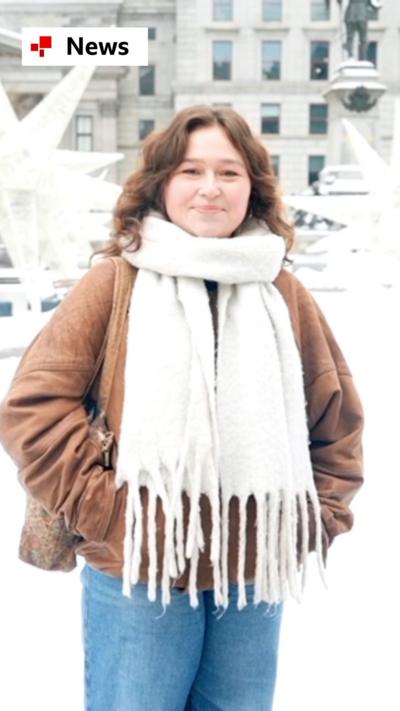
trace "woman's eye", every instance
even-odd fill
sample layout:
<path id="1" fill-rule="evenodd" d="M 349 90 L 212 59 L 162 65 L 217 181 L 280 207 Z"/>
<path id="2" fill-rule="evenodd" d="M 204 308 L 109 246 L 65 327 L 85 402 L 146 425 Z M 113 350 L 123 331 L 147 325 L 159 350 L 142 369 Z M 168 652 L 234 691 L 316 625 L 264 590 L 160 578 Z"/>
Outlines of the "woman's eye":
<path id="1" fill-rule="evenodd" d="M 191 175 L 199 175 L 201 171 L 197 168 L 187 168 L 180 171 L 184 174 Z M 220 174 L 223 177 L 237 177 L 238 173 L 234 171 L 230 170 L 225 170 L 227 171 L 221 171 Z"/>

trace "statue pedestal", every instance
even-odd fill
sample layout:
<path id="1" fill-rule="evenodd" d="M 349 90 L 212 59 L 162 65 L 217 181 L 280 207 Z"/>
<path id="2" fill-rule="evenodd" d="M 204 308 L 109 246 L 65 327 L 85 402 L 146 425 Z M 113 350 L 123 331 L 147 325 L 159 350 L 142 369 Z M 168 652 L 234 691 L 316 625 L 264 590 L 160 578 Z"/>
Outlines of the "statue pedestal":
<path id="1" fill-rule="evenodd" d="M 351 58 L 339 65 L 337 72 L 331 81 L 329 87 L 324 93 L 324 97 L 329 107 L 328 147 L 326 161 L 327 165 L 333 164 L 354 163 L 354 158 L 341 119 L 348 118 L 375 150 L 379 151 L 378 124 L 379 113 L 378 108 L 378 99 L 386 92 L 386 87 L 380 80 L 379 75 L 375 67 L 371 62 L 358 60 Z"/>

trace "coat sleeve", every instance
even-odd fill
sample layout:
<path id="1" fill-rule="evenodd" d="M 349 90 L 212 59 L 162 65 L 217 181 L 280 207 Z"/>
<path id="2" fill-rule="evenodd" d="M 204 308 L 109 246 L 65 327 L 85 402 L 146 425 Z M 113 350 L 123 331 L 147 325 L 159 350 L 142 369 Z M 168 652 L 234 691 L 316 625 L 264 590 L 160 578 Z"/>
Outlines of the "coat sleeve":
<path id="1" fill-rule="evenodd" d="M 309 436 L 309 446 L 315 481 L 321 506 L 321 513 L 325 530 L 330 544 L 336 535 L 349 531 L 353 524 L 353 515 L 350 508 L 350 504 L 363 482 L 362 434 L 363 430 L 363 408 L 351 374 L 344 358 L 326 321 L 318 306 L 315 304 L 325 342 L 331 354 L 333 366 L 327 368 L 306 385 L 306 394 Z"/>
<path id="2" fill-rule="evenodd" d="M 67 528 L 88 540 L 101 541 L 106 534 L 115 504 L 116 492 L 114 471 L 103 467 L 100 445 L 90 438 L 86 412 L 82 404 L 82 398 L 92 378 L 97 357 L 102 345 L 111 309 L 115 266 L 111 260 L 104 260 L 90 269 L 61 303 L 49 321 L 26 351 L 15 374 L 8 392 L 0 407 L 0 441 L 19 469 L 20 482 L 53 516 L 64 516 Z"/>

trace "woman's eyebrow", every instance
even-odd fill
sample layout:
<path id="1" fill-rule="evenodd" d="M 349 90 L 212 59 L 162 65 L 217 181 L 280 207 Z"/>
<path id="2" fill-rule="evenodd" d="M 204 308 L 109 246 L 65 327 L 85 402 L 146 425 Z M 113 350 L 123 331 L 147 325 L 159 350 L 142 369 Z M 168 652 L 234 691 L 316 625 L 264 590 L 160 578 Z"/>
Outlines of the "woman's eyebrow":
<path id="1" fill-rule="evenodd" d="M 241 167 L 245 168 L 244 164 L 241 161 L 233 159 L 217 159 L 217 162 L 221 163 L 234 164 L 235 164 Z M 189 157 L 182 160 L 182 163 L 191 162 L 197 162 L 202 163 L 206 162 L 203 159 L 199 158 L 194 158 Z"/>

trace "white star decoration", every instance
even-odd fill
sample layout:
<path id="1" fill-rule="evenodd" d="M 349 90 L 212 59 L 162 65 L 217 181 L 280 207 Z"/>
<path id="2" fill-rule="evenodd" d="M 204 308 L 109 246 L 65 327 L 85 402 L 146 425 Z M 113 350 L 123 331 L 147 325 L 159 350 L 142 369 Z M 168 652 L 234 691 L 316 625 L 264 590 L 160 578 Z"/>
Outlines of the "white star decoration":
<path id="1" fill-rule="evenodd" d="M 42 268 L 53 268 L 61 276 L 69 275 L 76 270 L 78 247 L 84 244 L 89 249 L 89 233 L 99 219 L 98 212 L 93 221 L 90 211 L 103 211 L 106 220 L 121 190 L 119 185 L 84 174 L 105 167 L 124 157 L 118 153 L 103 153 L 57 150 L 58 145 L 86 87 L 95 69 L 91 67 L 74 67 L 22 121 L 18 120 L 0 81 L 0 232 L 14 266 L 20 270 L 27 289 L 29 301 L 37 301 L 37 285 Z"/>
<path id="2" fill-rule="evenodd" d="M 362 170 L 366 182 L 371 189 L 368 195 L 317 196 L 285 196 L 285 202 L 293 208 L 307 211 L 346 225 L 343 229 L 331 233 L 314 244 L 308 251 L 320 251 L 324 249 L 363 250 L 391 256 L 400 261 L 400 101 L 396 99 L 395 110 L 393 139 L 390 164 L 387 164 L 348 120 L 342 119 L 351 145 Z"/>

